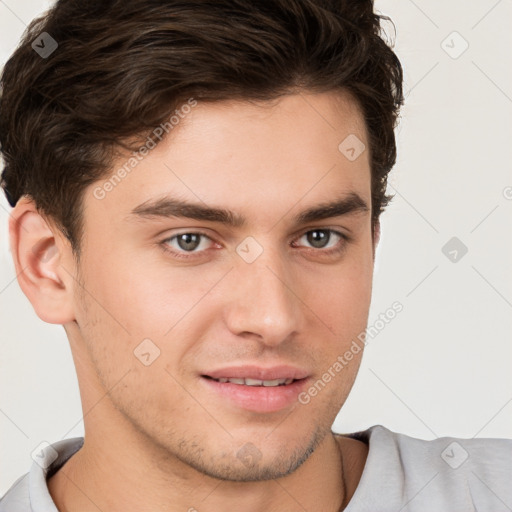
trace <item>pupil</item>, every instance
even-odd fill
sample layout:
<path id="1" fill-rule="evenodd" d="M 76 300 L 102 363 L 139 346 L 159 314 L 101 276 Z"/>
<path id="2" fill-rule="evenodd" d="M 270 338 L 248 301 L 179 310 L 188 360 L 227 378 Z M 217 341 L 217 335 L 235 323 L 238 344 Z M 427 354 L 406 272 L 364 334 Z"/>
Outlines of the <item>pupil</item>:
<path id="1" fill-rule="evenodd" d="M 324 247 L 329 240 L 329 234 L 324 230 L 315 230 L 308 233 L 308 242 L 315 247 L 319 247 L 320 248 Z"/>
<path id="2" fill-rule="evenodd" d="M 186 250 L 192 250 L 196 248 L 199 244 L 200 239 L 199 235 L 191 233 L 186 233 L 178 236 L 178 243 L 181 249 Z"/>

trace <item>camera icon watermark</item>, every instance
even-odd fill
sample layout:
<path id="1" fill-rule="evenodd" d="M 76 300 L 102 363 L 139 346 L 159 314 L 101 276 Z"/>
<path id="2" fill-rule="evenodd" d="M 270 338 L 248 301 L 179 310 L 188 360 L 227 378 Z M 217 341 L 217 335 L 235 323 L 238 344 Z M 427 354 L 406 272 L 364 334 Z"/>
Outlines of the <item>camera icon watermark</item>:
<path id="1" fill-rule="evenodd" d="M 146 338 L 137 346 L 133 352 L 136 358 L 145 366 L 149 366 L 160 356 L 161 352 L 158 346 L 150 339 Z"/>
<path id="2" fill-rule="evenodd" d="M 46 32 L 42 32 L 31 44 L 32 49 L 36 51 L 41 57 L 45 59 L 49 57 L 58 47 L 58 43 L 51 35 Z"/>
<path id="3" fill-rule="evenodd" d="M 469 455 L 467 451 L 457 442 L 453 442 L 445 448 L 441 454 L 441 458 L 453 469 L 457 469 L 468 459 Z"/>
<path id="4" fill-rule="evenodd" d="M 364 143 L 354 134 L 350 134 L 339 144 L 338 149 L 349 161 L 354 161 L 365 151 L 366 147 Z"/>
<path id="5" fill-rule="evenodd" d="M 236 457 L 248 468 L 253 467 L 259 463 L 262 457 L 261 451 L 252 443 L 248 442 L 238 450 Z"/>
<path id="6" fill-rule="evenodd" d="M 442 253 L 453 263 L 457 263 L 468 253 L 468 248 L 460 239 L 456 237 L 452 237 L 441 249 Z"/>
<path id="7" fill-rule="evenodd" d="M 236 252 L 242 259 L 248 263 L 254 262 L 263 252 L 263 248 L 253 237 L 249 236 L 244 239 L 236 248 Z"/>
<path id="8" fill-rule="evenodd" d="M 31 456 L 32 460 L 42 468 L 46 469 L 56 460 L 58 456 L 58 452 L 47 442 L 43 441 L 32 451 Z"/>
<path id="9" fill-rule="evenodd" d="M 457 59 L 469 48 L 469 44 L 467 40 L 457 31 L 452 31 L 441 43 L 441 47 L 445 52 L 449 56 L 453 59 Z"/>

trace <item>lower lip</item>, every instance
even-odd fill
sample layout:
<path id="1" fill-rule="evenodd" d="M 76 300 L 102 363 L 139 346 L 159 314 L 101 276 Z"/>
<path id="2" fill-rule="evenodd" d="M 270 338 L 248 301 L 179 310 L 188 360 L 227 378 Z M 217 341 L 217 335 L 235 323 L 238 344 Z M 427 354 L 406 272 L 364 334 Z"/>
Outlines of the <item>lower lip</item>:
<path id="1" fill-rule="evenodd" d="M 276 412 L 286 408 L 298 402 L 298 396 L 305 386 L 308 378 L 297 380 L 288 385 L 274 386 L 252 386 L 236 384 L 228 382 L 224 383 L 205 377 L 201 377 L 201 379 L 209 389 L 226 398 L 241 408 L 255 412 L 265 413 Z"/>

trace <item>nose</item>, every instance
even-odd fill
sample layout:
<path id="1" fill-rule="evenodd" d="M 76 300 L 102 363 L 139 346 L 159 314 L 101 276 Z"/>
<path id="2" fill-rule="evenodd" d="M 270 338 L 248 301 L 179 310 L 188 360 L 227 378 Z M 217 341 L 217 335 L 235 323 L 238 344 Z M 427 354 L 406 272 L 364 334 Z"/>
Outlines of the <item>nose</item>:
<path id="1" fill-rule="evenodd" d="M 300 331 L 303 318 L 303 306 L 299 282 L 294 276 L 293 266 L 278 252 L 265 249 L 255 261 L 249 263 L 242 258 L 235 255 L 235 270 L 230 273 L 229 290 L 230 299 L 227 303 L 225 314 L 225 320 L 230 331 L 239 336 L 256 337 L 262 343 L 269 346 L 275 346 L 290 338 L 291 335 Z"/>

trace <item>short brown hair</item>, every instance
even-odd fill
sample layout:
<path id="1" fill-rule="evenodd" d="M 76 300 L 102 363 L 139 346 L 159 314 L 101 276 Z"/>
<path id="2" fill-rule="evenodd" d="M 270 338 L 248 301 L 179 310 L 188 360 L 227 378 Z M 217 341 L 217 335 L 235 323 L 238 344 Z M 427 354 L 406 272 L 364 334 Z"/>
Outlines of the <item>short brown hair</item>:
<path id="1" fill-rule="evenodd" d="M 14 206 L 22 195 L 31 196 L 41 212 L 52 218 L 70 241 L 76 256 L 80 251 L 83 189 L 109 173 L 116 149 L 129 147 L 126 141 L 148 134 L 189 97 L 205 101 L 219 101 L 227 99 L 270 100 L 295 91 L 325 92 L 342 89 L 350 92 L 361 108 L 369 136 L 372 196 L 372 229 L 391 196 L 386 195 L 387 176 L 396 159 L 395 128 L 399 109 L 403 102 L 401 65 L 396 55 L 381 36 L 381 20 L 386 18 L 375 13 L 371 0 L 89 0 L 60 0 L 50 11 L 30 24 L 17 49 L 5 65 L 1 79 L 0 114 L 0 148 L 5 163 L 1 183 L 10 204 Z M 44 59 L 31 46 L 46 31 L 58 44 L 58 48 Z"/>

